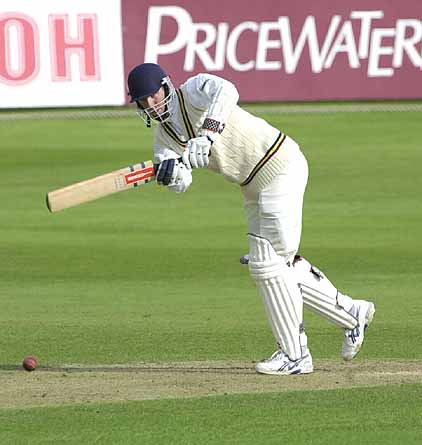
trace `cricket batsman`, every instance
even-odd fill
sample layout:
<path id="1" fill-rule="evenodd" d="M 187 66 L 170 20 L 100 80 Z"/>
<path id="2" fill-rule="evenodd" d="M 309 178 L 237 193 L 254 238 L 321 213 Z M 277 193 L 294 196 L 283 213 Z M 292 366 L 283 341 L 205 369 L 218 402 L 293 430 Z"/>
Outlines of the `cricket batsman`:
<path id="1" fill-rule="evenodd" d="M 199 74 L 190 78 L 176 90 L 167 73 L 157 64 L 145 63 L 135 67 L 128 76 L 128 88 L 131 101 L 136 104 L 138 113 L 149 127 L 155 122 L 153 149 L 155 163 L 159 164 L 156 175 L 157 183 L 176 193 L 185 192 L 192 183 L 192 168 L 208 168 L 239 185 L 243 194 L 248 227 L 249 255 L 244 259 L 261 296 L 271 328 L 278 347 L 272 356 L 256 365 L 257 373 L 283 375 L 313 373 L 313 360 L 309 349 L 303 321 L 303 305 L 343 329 L 342 358 L 351 361 L 362 347 L 365 331 L 375 315 L 374 303 L 363 300 L 355 300 L 339 291 L 322 272 L 304 258 L 297 255 L 301 236 L 303 198 L 308 178 L 308 164 L 297 143 L 283 132 L 238 106 L 239 95 L 233 83 L 213 75 Z"/>

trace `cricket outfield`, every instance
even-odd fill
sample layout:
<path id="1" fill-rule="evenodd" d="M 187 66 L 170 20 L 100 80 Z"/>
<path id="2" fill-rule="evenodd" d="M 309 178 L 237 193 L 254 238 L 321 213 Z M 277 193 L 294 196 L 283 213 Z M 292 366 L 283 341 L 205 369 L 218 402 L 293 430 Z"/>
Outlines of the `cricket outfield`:
<path id="1" fill-rule="evenodd" d="M 350 364 L 340 360 L 341 331 L 307 311 L 304 317 L 314 359 L 315 373 L 307 376 L 279 377 L 255 375 L 254 362 L 273 353 L 274 345 L 261 302 L 248 273 L 237 261 L 247 248 L 240 190 L 209 171 L 194 171 L 194 183 L 185 195 L 177 196 L 153 184 L 51 215 L 44 205 L 45 192 L 151 158 L 151 135 L 138 118 L 27 120 L 0 121 L 1 186 L 0 275 L 0 443 L 187 443 L 282 443 L 405 444 L 419 444 L 422 425 L 422 301 L 420 297 L 422 190 L 421 112 L 323 113 L 271 114 L 262 115 L 299 142 L 310 164 L 310 178 L 305 198 L 301 253 L 329 275 L 336 285 L 354 297 L 374 300 L 377 312 L 360 355 Z M 19 368 L 24 355 L 37 355 L 41 368 L 29 374 Z"/>

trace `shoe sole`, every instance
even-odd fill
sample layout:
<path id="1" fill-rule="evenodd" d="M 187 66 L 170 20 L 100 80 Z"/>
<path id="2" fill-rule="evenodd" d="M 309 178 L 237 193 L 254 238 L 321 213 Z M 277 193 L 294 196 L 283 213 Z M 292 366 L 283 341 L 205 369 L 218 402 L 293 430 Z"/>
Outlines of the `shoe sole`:
<path id="1" fill-rule="evenodd" d="M 372 322 L 376 312 L 375 307 L 373 303 L 370 303 L 370 305 L 367 311 L 365 318 L 364 333 L 366 333 L 366 331 L 370 324 Z M 363 341 L 358 347 L 355 354 L 351 357 L 343 357 L 343 360 L 347 361 L 351 361 L 352 360 L 357 356 L 361 349 L 363 344 Z"/>
<path id="2" fill-rule="evenodd" d="M 366 322 L 364 330 L 365 329 L 366 329 L 372 321 L 375 315 L 376 309 L 375 311 L 375 307 L 373 303 L 370 303 L 370 306 L 367 312 L 366 317 Z"/>
<path id="3" fill-rule="evenodd" d="M 301 370 L 300 372 L 289 372 L 269 371 L 261 371 L 256 369 L 256 372 L 260 374 L 271 375 L 281 375 L 286 376 L 291 375 L 289 376 L 296 375 L 309 374 L 313 372 L 313 367 L 305 370 Z"/>

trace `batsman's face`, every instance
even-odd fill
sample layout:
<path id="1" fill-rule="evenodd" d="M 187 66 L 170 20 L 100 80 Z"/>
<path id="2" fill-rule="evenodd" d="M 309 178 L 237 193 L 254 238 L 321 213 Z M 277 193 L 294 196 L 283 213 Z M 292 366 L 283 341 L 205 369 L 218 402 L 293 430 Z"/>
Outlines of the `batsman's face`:
<path id="1" fill-rule="evenodd" d="M 164 87 L 161 87 L 156 93 L 146 98 L 140 100 L 140 104 L 143 109 L 151 109 L 153 113 L 154 113 L 158 116 L 162 115 L 165 111 L 166 104 L 164 103 L 165 93 Z"/>

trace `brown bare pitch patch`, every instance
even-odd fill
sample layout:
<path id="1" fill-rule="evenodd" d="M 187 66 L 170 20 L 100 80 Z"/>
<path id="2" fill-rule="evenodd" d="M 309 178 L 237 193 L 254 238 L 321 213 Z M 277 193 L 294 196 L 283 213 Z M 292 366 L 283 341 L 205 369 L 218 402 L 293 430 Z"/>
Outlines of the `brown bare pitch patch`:
<path id="1" fill-rule="evenodd" d="M 0 368 L 0 408 L 17 408 L 76 404 L 176 398 L 198 397 L 228 394 L 277 392 L 300 390 L 313 390 L 347 388 L 367 386 L 392 385 L 406 383 L 422 383 L 422 361 L 379 361 L 371 360 L 343 363 L 326 360 L 315 361 L 315 373 L 301 376 L 266 376 L 255 374 L 254 363 L 236 362 L 197 362 L 152 364 L 147 363 L 105 366 L 70 365 L 57 368 L 41 368 L 34 372 L 30 373 L 17 369 L 12 366 Z"/>

